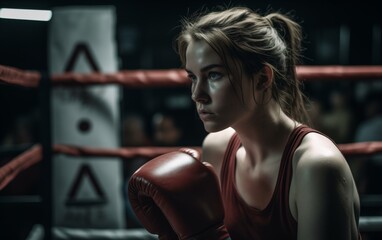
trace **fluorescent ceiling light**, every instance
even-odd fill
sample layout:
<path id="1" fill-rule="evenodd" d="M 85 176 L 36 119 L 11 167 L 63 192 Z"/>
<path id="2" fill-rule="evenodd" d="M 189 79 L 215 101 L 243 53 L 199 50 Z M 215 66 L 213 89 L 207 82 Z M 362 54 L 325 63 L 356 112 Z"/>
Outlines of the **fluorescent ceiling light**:
<path id="1" fill-rule="evenodd" d="M 4 8 L 0 8 L 0 18 L 12 19 L 25 20 L 44 21 L 48 21 L 51 19 L 52 15 L 52 11 L 48 10 L 43 10 L 23 9 Z"/>

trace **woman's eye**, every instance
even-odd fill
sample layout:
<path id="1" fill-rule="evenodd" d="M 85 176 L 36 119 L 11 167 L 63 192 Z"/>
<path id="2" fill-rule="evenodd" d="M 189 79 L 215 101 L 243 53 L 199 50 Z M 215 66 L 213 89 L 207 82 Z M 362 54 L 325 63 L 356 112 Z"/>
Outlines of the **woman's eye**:
<path id="1" fill-rule="evenodd" d="M 221 78 L 222 76 L 222 74 L 217 72 L 209 72 L 208 77 L 210 80 L 216 80 Z"/>
<path id="2" fill-rule="evenodd" d="M 189 74 L 188 75 L 188 79 L 193 82 L 195 82 L 197 79 L 195 75 Z"/>

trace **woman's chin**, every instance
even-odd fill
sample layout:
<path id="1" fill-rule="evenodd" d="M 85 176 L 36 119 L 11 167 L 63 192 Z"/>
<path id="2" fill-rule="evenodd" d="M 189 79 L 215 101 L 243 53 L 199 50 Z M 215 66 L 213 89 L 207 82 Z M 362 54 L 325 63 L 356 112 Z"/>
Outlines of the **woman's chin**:
<path id="1" fill-rule="evenodd" d="M 220 126 L 217 125 L 209 122 L 203 122 L 205 131 L 209 133 L 216 132 L 220 131 L 224 129 L 224 127 Z"/>

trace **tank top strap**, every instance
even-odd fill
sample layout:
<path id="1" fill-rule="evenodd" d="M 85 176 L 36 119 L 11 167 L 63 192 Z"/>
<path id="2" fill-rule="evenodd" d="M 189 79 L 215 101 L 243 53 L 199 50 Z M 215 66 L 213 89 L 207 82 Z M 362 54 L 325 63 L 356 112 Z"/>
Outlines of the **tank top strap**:
<path id="1" fill-rule="evenodd" d="M 225 156 L 226 158 L 228 154 L 228 157 L 232 151 L 236 150 L 240 147 L 241 143 L 237 133 L 235 132 L 231 137 L 227 146 L 225 154 L 224 158 Z"/>
<path id="2" fill-rule="evenodd" d="M 313 132 L 317 133 L 322 134 L 322 133 L 316 130 L 305 125 L 301 125 L 297 127 L 296 127 L 291 133 L 285 149 L 287 150 L 283 156 L 288 158 L 292 156 L 297 148 L 301 143 L 306 134 Z"/>
<path id="3" fill-rule="evenodd" d="M 221 184 L 223 185 L 229 181 L 231 177 L 230 175 L 231 171 L 229 171 L 235 163 L 234 159 L 233 159 L 236 155 L 235 153 L 241 145 L 241 143 L 237 133 L 235 132 L 231 137 L 226 148 L 223 159 L 222 166 L 220 173 L 221 180 L 222 182 Z"/>
<path id="4" fill-rule="evenodd" d="M 281 162 L 279 173 L 279 177 L 278 181 L 283 183 L 278 183 L 284 192 L 280 194 L 283 201 L 289 201 L 289 190 L 293 175 L 292 164 L 294 154 L 296 150 L 300 145 L 305 135 L 312 132 L 321 133 L 318 131 L 305 125 L 300 125 L 294 129 L 290 134 L 287 142 L 285 146 Z"/>

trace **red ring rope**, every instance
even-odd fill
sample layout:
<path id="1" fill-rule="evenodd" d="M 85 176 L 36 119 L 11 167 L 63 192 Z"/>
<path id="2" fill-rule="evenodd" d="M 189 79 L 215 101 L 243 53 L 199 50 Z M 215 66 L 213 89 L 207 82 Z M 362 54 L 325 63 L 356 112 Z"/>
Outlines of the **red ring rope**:
<path id="1" fill-rule="evenodd" d="M 70 73 L 54 74 L 49 76 L 55 85 L 74 85 L 117 84 L 129 87 L 148 87 L 171 86 L 185 86 L 189 84 L 185 71 L 178 69 L 170 69 L 166 70 L 125 70 L 113 73 L 91 73 L 87 74 L 75 73 Z M 302 80 L 328 80 L 337 79 L 356 80 L 369 79 L 373 80 L 378 78 L 382 78 L 382 66 L 298 66 L 296 69 L 298 78 Z M 12 67 L 0 65 L 0 83 L 15 85 L 26 87 L 38 87 L 42 75 L 36 71 L 27 71 Z"/>
<path id="2" fill-rule="evenodd" d="M 134 147 L 110 149 L 61 145 L 58 144 L 53 146 L 54 153 L 59 154 L 65 154 L 73 156 L 82 156 L 117 157 L 127 159 L 137 157 L 144 157 L 150 159 L 168 152 L 177 150 L 183 147 Z M 36 144 L 28 150 L 19 155 L 0 168 L 0 190 L 4 188 L 11 181 L 22 171 L 41 161 L 42 157 L 42 148 L 40 144 Z M 339 148 L 345 157 L 356 156 L 367 156 L 382 153 L 382 142 L 364 142 L 360 143 L 338 144 Z M 201 152 L 201 147 L 196 146 L 186 147 L 188 148 L 192 148 Z"/>

